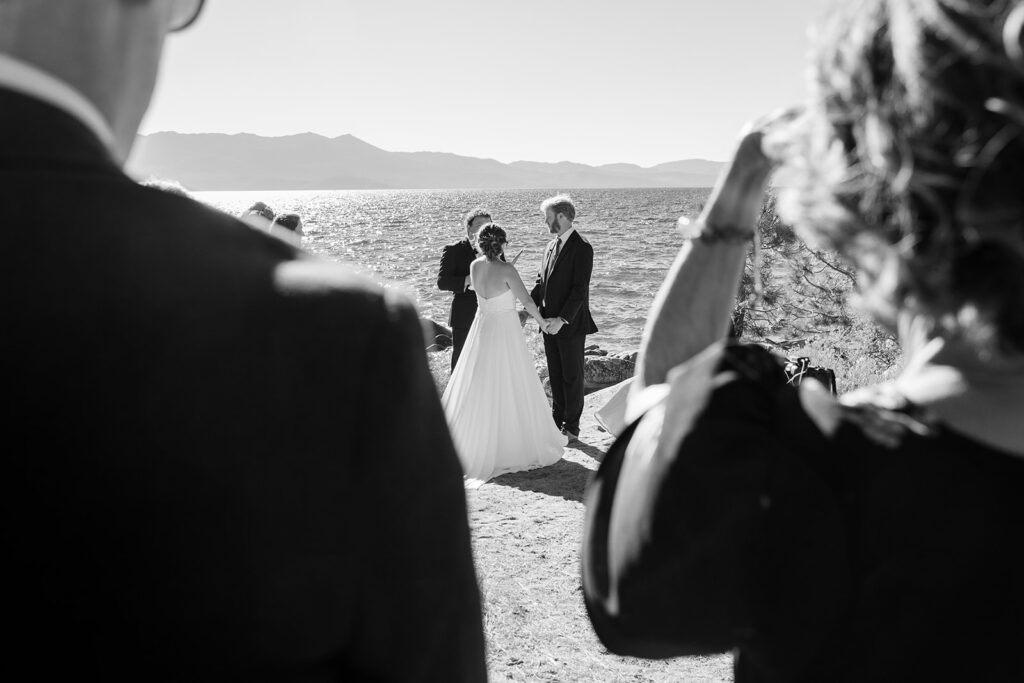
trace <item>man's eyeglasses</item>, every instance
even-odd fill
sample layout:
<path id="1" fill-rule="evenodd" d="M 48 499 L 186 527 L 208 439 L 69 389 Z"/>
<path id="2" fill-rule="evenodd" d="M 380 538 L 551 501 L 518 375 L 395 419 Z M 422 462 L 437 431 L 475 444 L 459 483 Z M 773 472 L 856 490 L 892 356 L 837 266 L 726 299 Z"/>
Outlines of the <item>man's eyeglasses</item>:
<path id="1" fill-rule="evenodd" d="M 204 4 L 204 0 L 174 0 L 171 17 L 168 31 L 175 32 L 183 30 L 193 24 L 197 19 L 200 14 Z"/>

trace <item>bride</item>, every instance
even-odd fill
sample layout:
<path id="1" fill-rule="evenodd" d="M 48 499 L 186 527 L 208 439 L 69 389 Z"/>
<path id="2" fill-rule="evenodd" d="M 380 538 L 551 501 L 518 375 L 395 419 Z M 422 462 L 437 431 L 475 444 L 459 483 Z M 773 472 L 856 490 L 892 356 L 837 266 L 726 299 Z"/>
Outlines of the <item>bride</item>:
<path id="1" fill-rule="evenodd" d="M 552 423 L 549 406 L 522 333 L 515 303 L 517 297 L 532 317 L 543 327 L 546 323 L 529 295 L 515 266 L 500 260 L 507 242 L 505 230 L 490 222 L 481 228 L 477 236 L 477 246 L 482 255 L 470 265 L 470 280 L 478 301 L 478 311 L 470 329 L 461 355 L 442 397 L 445 412 L 457 451 L 463 466 L 467 488 L 474 488 L 499 474 L 530 469 L 553 464 L 561 458 L 567 439 Z"/>

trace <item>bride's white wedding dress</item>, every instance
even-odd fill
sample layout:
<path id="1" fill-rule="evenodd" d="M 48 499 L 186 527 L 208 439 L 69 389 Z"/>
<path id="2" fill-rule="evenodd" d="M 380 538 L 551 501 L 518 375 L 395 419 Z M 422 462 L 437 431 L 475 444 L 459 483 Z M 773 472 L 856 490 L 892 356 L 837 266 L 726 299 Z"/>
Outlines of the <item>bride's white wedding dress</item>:
<path id="1" fill-rule="evenodd" d="M 457 451 L 463 466 L 467 488 L 473 488 L 500 474 L 551 465 L 561 458 L 568 439 L 554 425 L 548 403 L 523 336 L 512 290 L 490 298 L 477 295 L 478 311 L 470 329 L 460 357 L 442 397 L 445 412 Z"/>

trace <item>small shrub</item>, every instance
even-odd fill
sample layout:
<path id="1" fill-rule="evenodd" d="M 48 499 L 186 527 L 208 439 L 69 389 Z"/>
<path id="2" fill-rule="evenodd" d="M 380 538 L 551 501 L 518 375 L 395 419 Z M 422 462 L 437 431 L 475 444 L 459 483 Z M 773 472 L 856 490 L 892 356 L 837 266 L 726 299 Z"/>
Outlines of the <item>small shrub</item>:
<path id="1" fill-rule="evenodd" d="M 901 366 L 900 350 L 893 334 L 875 324 L 869 317 L 856 310 L 850 303 L 856 280 L 853 268 L 835 253 L 812 249 L 788 226 L 781 221 L 775 209 L 775 195 L 770 191 L 766 196 L 758 226 L 760 257 L 748 256 L 733 313 L 733 327 L 744 340 L 761 343 L 787 356 L 807 356 L 813 363 L 835 371 L 840 393 L 894 378 Z"/>

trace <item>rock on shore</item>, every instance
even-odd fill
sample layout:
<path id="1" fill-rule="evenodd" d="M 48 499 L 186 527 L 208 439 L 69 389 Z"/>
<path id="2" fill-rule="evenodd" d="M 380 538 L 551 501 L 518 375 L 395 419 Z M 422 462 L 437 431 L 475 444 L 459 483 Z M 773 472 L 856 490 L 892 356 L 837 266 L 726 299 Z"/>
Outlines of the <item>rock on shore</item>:
<path id="1" fill-rule="evenodd" d="M 426 318 L 421 318 L 420 322 L 424 332 L 426 351 L 431 352 L 444 351 L 452 346 L 452 333 L 450 329 L 431 320 Z"/>
<path id="2" fill-rule="evenodd" d="M 610 354 L 595 345 L 588 345 L 585 351 L 584 368 L 584 390 L 586 395 L 617 384 L 633 376 L 635 369 L 637 351 Z M 542 359 L 536 366 L 546 394 L 551 397 L 550 384 L 546 365 Z"/>

